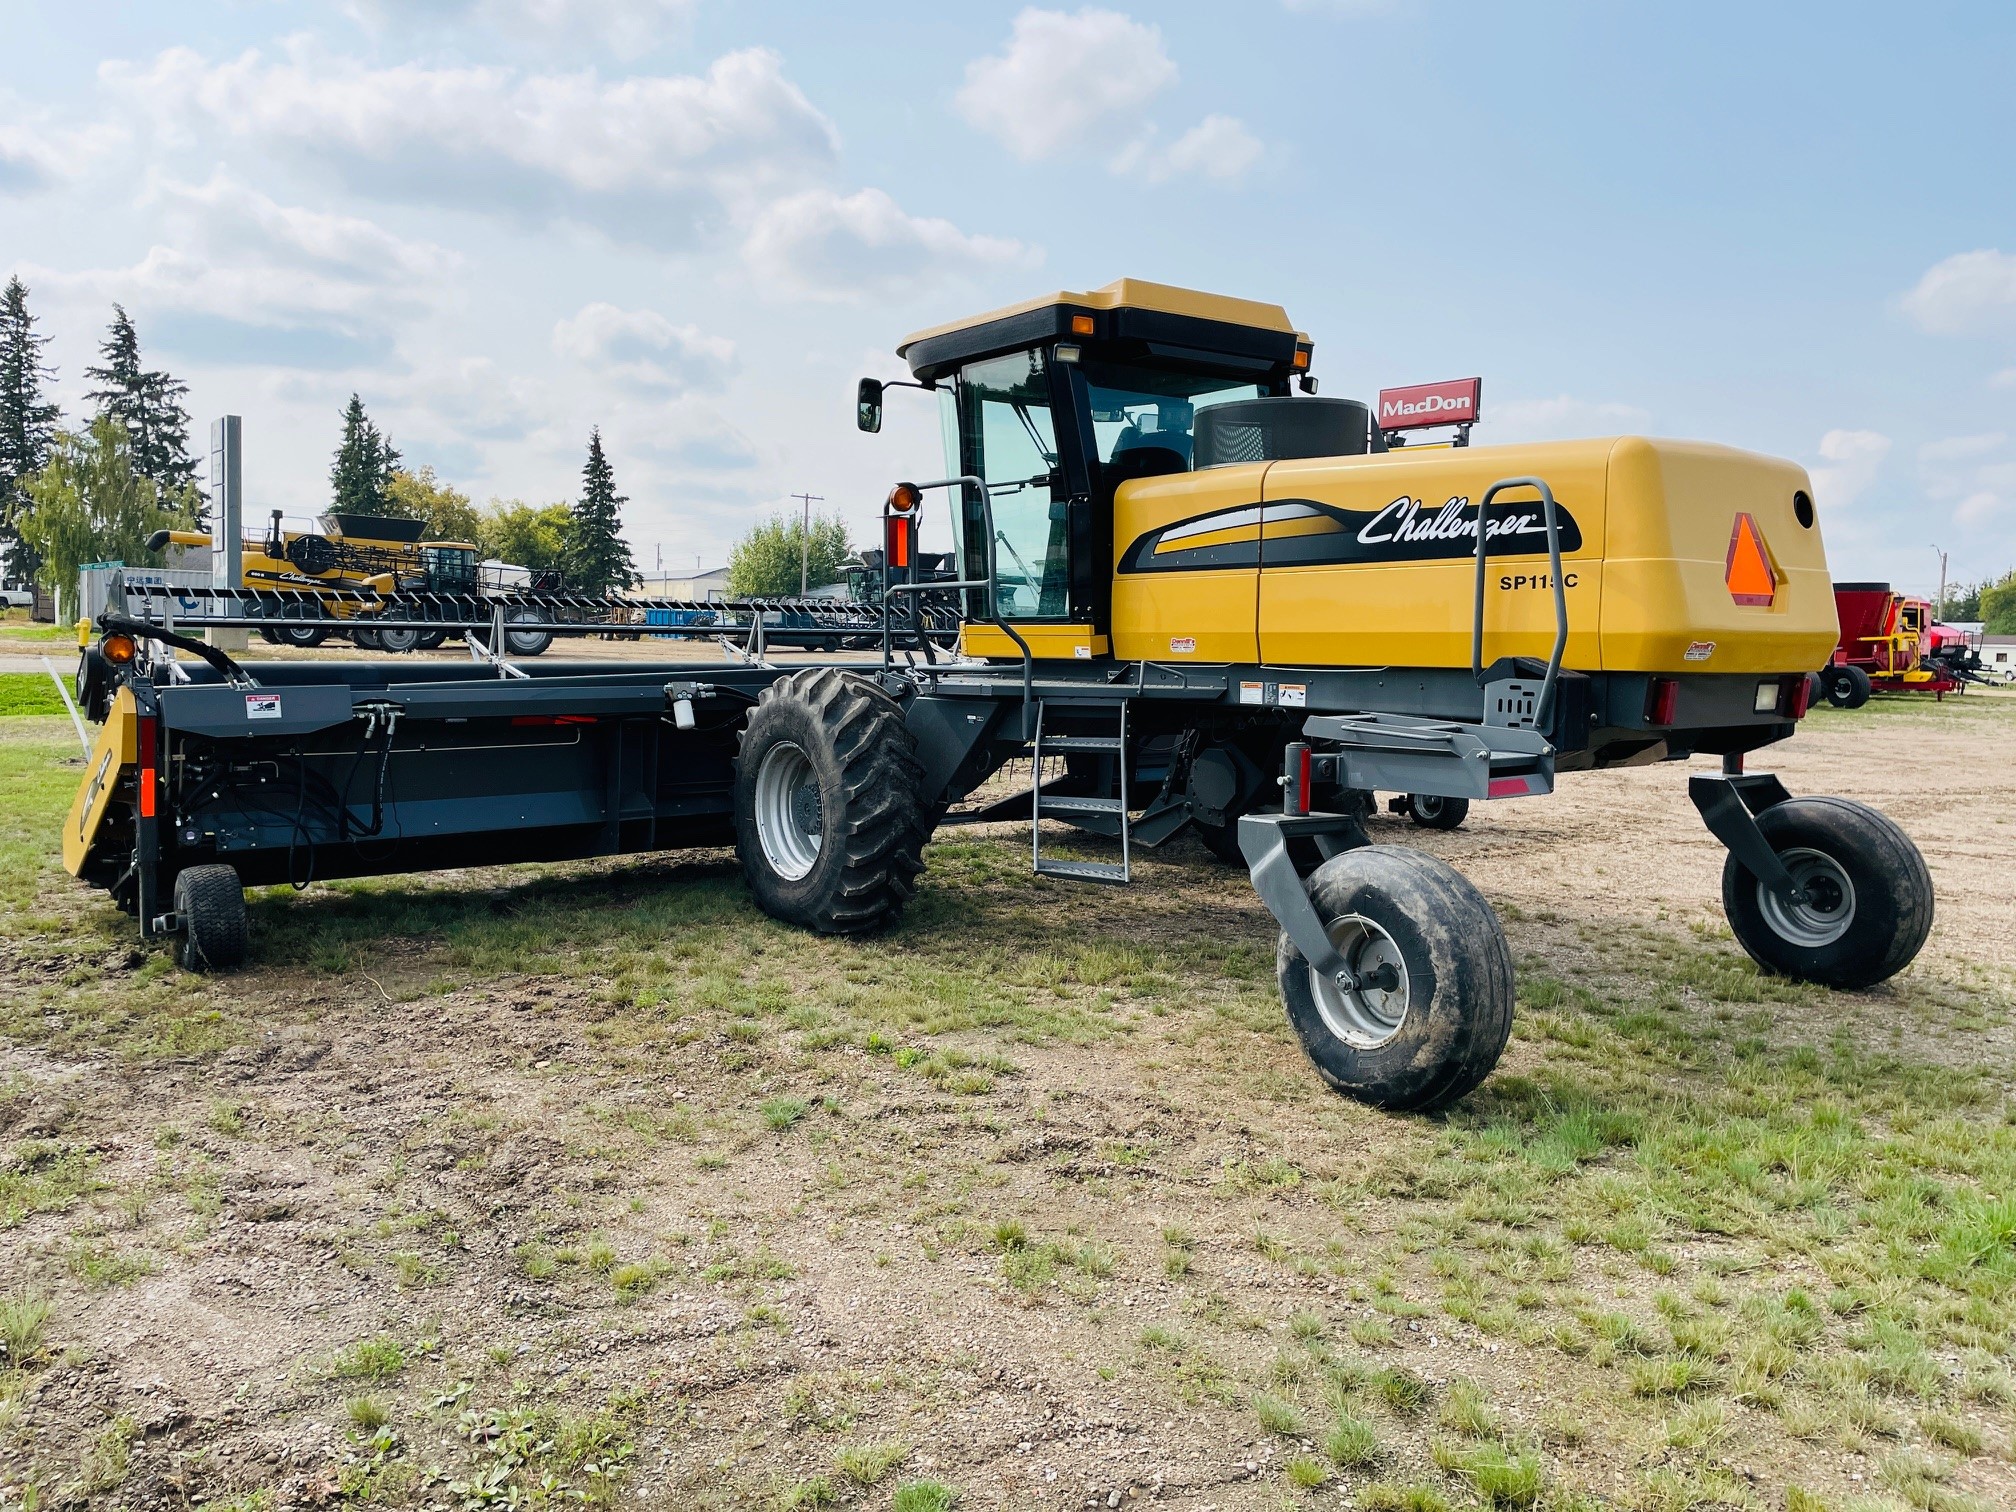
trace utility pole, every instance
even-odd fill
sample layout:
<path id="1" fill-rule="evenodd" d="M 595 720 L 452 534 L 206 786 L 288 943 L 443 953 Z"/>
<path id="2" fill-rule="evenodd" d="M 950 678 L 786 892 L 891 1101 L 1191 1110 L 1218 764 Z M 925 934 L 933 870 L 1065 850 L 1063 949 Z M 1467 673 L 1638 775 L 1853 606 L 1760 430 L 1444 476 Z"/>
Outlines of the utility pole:
<path id="1" fill-rule="evenodd" d="M 1935 620 L 1943 620 L 1947 577 L 1948 553 L 1933 543 L 1931 547 L 1940 558 L 1940 573 Z"/>
<path id="2" fill-rule="evenodd" d="M 809 592 L 809 541 L 810 505 L 814 502 L 824 502 L 823 496 L 814 496 L 806 493 L 791 496 L 803 502 L 803 521 L 801 535 L 801 583 L 800 596 L 805 597 Z"/>

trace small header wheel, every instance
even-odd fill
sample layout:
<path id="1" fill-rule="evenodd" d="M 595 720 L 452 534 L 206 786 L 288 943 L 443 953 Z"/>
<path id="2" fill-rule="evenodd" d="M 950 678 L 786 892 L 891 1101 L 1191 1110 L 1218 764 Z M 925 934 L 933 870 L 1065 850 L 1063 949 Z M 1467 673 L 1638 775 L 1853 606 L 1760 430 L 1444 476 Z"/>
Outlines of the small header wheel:
<path id="1" fill-rule="evenodd" d="M 1407 803 L 1408 815 L 1415 825 L 1434 830 L 1453 830 L 1464 824 L 1470 804 L 1468 799 L 1426 794 L 1409 794 Z"/>
<path id="2" fill-rule="evenodd" d="M 1780 974 L 1844 990 L 1861 990 L 1888 979 L 1909 964 L 1927 939 L 1933 918 L 1934 896 L 1929 872 L 1916 846 L 1892 820 L 1865 805 L 1834 797 L 1791 798 L 1757 814 L 1757 828 L 1785 864 L 1802 896 L 1792 901 L 1776 896 L 1731 854 L 1724 863 L 1723 888 L 1724 911 L 1739 942 L 1761 966 Z"/>
<path id="3" fill-rule="evenodd" d="M 1873 685 L 1867 672 L 1859 666 L 1847 665 L 1829 668 L 1823 673 L 1825 697 L 1832 706 L 1845 709 L 1859 709 L 1868 702 L 1873 690 Z"/>
<path id="4" fill-rule="evenodd" d="M 176 951 L 179 964 L 193 971 L 230 971 L 242 966 L 247 952 L 249 929 L 242 885 L 234 868 L 227 865 L 204 865 L 187 868 L 177 876 L 173 891 L 174 910 L 181 922 L 182 933 Z"/>
<path id="5" fill-rule="evenodd" d="M 1395 845 L 1354 848 L 1323 863 L 1307 880 L 1310 899 L 1351 973 L 1351 981 L 1320 980 L 1284 931 L 1277 947 L 1277 980 L 1289 1018 L 1305 1053 L 1326 1081 L 1343 1094 L 1386 1109 L 1424 1111 L 1447 1105 L 1475 1088 L 1495 1066 L 1509 1038 L 1515 993 L 1510 951 L 1496 915 L 1480 892 L 1455 869 L 1426 853 Z"/>

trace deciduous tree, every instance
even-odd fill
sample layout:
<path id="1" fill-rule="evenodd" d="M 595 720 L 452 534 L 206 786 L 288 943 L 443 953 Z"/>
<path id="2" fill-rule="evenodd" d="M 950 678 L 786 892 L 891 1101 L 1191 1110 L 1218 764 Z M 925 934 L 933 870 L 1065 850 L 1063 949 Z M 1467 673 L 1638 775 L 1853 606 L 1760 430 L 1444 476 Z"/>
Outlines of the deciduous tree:
<path id="1" fill-rule="evenodd" d="M 852 555 L 846 523 L 837 515 L 812 517 L 809 543 L 802 516 L 779 514 L 753 527 L 730 551 L 728 591 L 734 597 L 768 597 L 797 596 L 801 584 L 801 559 L 806 567 L 805 582 L 812 589 L 838 581 L 840 564 Z"/>
<path id="2" fill-rule="evenodd" d="M 128 433 L 116 419 L 101 414 L 84 434 L 59 433 L 47 465 L 24 485 L 30 507 L 22 518 L 23 538 L 39 559 L 38 579 L 74 604 L 79 571 L 86 564 L 110 560 L 136 566 L 157 560 L 145 543 L 156 530 L 194 528 L 200 501 L 192 486 L 168 491 L 134 470 Z"/>
<path id="3" fill-rule="evenodd" d="M 432 466 L 424 466 L 417 472 L 398 470 L 388 481 L 386 492 L 386 512 L 403 517 L 426 521 L 425 539 L 441 541 L 464 541 L 479 545 L 485 521 L 467 495 L 439 481 Z"/>
<path id="4" fill-rule="evenodd" d="M 564 502 L 537 507 L 517 500 L 492 500 L 484 513 L 479 539 L 487 556 L 509 564 L 522 566 L 537 572 L 566 570 L 574 518 L 572 507 Z"/>

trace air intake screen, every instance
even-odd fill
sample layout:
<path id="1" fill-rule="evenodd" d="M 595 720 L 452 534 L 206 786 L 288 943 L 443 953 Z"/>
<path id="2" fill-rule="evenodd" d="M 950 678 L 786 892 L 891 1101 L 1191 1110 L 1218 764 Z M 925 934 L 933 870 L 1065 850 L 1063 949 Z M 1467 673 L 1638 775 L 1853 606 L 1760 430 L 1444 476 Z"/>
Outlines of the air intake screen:
<path id="1" fill-rule="evenodd" d="M 1358 455 L 1386 449 L 1372 425 L 1370 407 L 1356 401 L 1310 397 L 1275 397 L 1228 402 L 1199 409 L 1195 422 L 1195 456 L 1197 469 L 1236 463 Z"/>

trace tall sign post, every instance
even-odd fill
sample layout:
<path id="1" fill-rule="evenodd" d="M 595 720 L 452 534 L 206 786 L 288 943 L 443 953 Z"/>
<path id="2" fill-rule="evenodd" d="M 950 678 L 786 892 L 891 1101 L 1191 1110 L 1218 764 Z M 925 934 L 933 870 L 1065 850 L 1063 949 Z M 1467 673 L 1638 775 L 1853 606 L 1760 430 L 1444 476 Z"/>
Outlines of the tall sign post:
<path id="1" fill-rule="evenodd" d="M 236 591 L 242 584 L 243 509 L 241 417 L 228 414 L 212 422 L 210 433 L 209 489 L 212 503 L 211 554 L 214 587 Z M 247 630 L 236 627 L 212 627 L 206 632 L 209 644 L 225 651 L 243 651 L 247 645 Z"/>

